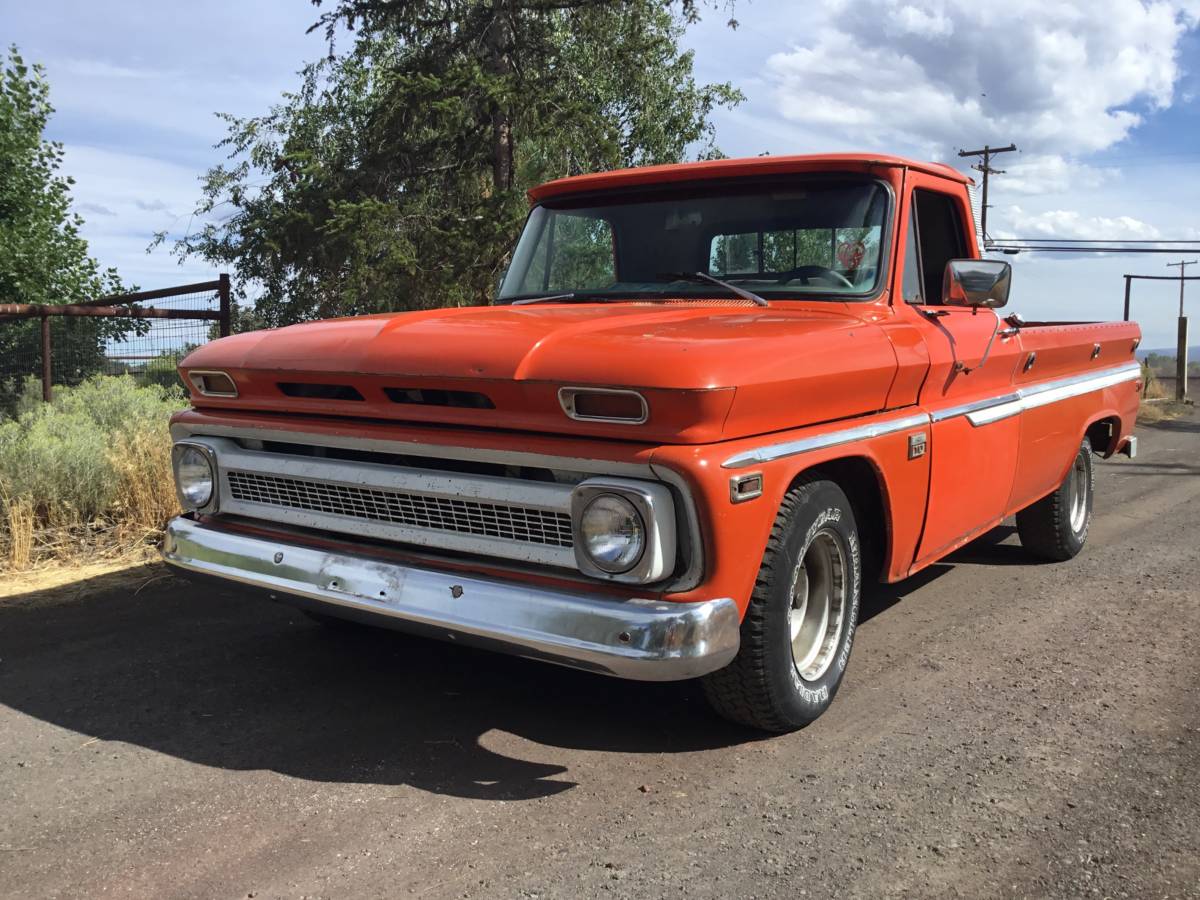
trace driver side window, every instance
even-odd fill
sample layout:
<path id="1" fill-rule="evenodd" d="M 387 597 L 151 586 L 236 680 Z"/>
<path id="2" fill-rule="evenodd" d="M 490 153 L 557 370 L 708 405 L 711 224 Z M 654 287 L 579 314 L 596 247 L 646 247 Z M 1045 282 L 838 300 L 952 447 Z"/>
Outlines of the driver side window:
<path id="1" fill-rule="evenodd" d="M 941 305 L 944 274 L 948 261 L 965 256 L 966 249 L 960 205 L 954 196 L 920 189 L 913 191 L 906 241 L 906 249 L 902 291 L 905 302 L 926 305 Z"/>

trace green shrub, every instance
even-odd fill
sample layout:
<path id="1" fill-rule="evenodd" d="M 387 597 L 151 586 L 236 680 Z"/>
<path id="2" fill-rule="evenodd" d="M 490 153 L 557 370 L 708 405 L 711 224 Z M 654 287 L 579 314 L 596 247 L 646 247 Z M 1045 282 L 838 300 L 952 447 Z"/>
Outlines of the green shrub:
<path id="1" fill-rule="evenodd" d="M 139 386 L 131 376 L 96 376 L 75 387 L 56 388 L 53 403 L 36 403 L 23 396 L 18 406 L 24 410 L 15 418 L 0 421 L 0 513 L 0 529 L 7 544 L 13 544 L 13 527 L 8 525 L 16 510 L 32 510 L 36 527 L 67 529 L 101 525 L 148 527 L 151 521 L 161 525 L 162 511 L 171 503 L 168 421 L 171 414 L 187 405 L 181 390 L 154 385 Z M 10 559 L 20 555 L 10 546 Z"/>

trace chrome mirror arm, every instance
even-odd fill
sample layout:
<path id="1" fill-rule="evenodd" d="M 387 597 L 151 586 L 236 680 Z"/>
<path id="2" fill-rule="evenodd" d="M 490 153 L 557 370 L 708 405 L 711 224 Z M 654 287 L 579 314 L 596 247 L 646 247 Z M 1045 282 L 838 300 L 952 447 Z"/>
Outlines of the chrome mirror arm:
<path id="1" fill-rule="evenodd" d="M 998 333 L 999 333 L 1002 322 L 998 313 L 991 309 L 996 322 L 980 362 L 975 367 L 968 367 L 960 361 L 955 363 L 955 370 L 967 375 L 977 371 L 983 367 L 988 359 Z"/>

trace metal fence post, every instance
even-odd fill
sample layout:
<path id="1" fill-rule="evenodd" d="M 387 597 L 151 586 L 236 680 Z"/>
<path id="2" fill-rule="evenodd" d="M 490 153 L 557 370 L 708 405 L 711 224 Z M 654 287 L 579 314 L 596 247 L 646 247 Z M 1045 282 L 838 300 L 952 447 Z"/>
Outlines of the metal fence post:
<path id="1" fill-rule="evenodd" d="M 219 276 L 219 285 L 218 289 L 220 306 L 219 335 L 225 337 L 231 335 L 231 314 L 230 281 L 229 275 L 222 272 Z"/>
<path id="2" fill-rule="evenodd" d="M 1133 276 L 1125 274 L 1124 311 L 1124 321 L 1128 322 L 1130 320 L 1131 284 Z"/>
<path id="3" fill-rule="evenodd" d="M 50 317 L 43 312 L 41 316 L 42 371 L 42 387 L 43 401 L 49 403 L 52 399 L 52 355 Z"/>

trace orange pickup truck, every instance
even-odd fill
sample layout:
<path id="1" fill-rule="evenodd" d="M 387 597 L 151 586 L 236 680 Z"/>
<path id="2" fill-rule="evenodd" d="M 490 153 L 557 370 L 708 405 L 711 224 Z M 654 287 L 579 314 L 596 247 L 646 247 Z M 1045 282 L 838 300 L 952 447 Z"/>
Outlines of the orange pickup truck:
<path id="1" fill-rule="evenodd" d="M 1131 323 L 1036 322 L 995 312 L 1009 299 L 1010 266 L 981 256 L 968 179 L 947 166 L 872 155 L 824 155 L 726 160 L 594 174 L 551 182 L 530 191 L 531 211 L 494 304 L 318 322 L 227 337 L 195 350 L 180 365 L 193 402 L 171 422 L 179 499 L 187 512 L 170 523 L 163 553 L 175 567 L 262 590 L 323 620 L 357 619 L 635 680 L 701 679 L 719 713 L 756 728 L 784 732 L 808 724 L 829 706 L 848 664 L 864 582 L 903 580 L 1013 515 L 1030 556 L 1063 560 L 1082 550 L 1093 511 L 1093 454 L 1136 453 L 1133 427 L 1139 402 L 1138 327 Z"/>

